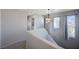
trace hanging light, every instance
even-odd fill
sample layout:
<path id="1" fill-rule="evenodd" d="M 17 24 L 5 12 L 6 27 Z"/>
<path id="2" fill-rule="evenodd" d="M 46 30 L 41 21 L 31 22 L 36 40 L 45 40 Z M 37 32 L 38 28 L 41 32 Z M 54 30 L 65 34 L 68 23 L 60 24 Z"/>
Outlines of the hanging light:
<path id="1" fill-rule="evenodd" d="M 46 19 L 46 23 L 49 23 L 51 21 L 50 16 L 50 9 L 48 9 L 48 14 Z"/>

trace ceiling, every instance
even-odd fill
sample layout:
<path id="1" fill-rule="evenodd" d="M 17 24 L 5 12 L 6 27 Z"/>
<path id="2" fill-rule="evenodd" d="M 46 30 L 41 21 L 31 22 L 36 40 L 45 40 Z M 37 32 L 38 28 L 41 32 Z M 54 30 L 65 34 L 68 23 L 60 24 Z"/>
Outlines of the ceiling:
<path id="1" fill-rule="evenodd" d="M 26 15 L 44 15 L 48 14 L 48 10 L 49 9 L 19 9 L 20 11 L 24 11 L 28 14 Z M 69 11 L 73 10 L 75 9 L 50 9 L 50 12 L 49 13 L 56 13 Z"/>

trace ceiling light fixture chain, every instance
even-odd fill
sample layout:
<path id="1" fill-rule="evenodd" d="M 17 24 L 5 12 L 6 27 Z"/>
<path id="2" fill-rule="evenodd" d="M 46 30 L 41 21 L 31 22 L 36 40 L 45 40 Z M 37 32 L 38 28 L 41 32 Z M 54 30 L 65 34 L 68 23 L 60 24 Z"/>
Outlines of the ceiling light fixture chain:
<path id="1" fill-rule="evenodd" d="M 51 22 L 50 15 L 50 9 L 48 9 L 48 14 L 46 19 L 46 23 L 47 23 Z"/>

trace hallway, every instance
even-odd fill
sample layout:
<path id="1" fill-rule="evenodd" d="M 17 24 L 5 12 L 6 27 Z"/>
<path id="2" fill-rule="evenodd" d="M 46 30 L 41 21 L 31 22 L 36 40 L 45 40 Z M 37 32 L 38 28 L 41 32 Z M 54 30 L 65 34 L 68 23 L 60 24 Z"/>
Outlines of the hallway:
<path id="1" fill-rule="evenodd" d="M 79 10 L 77 9 L 0 9 L 0 19 L 1 17 L 0 22 L 1 20 L 0 28 L 1 26 L 0 33 L 1 38 L 0 43 L 0 47 L 4 49 L 55 49 L 53 48 L 59 49 L 57 48 L 62 49 L 79 49 L 79 25 L 78 27 L 79 23 Z M 31 36 L 34 35 L 36 36 Z M 33 35 L 30 35 L 31 34 Z"/>

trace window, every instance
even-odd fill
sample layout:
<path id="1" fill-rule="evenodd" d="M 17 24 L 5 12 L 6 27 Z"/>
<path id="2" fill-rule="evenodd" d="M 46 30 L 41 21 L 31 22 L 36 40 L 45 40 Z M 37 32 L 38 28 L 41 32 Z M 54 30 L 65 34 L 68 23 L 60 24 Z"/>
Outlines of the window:
<path id="1" fill-rule="evenodd" d="M 72 16 L 67 16 L 67 35 L 68 41 L 70 39 L 74 39 L 75 37 L 75 15 L 70 15 Z"/>
<path id="2" fill-rule="evenodd" d="M 54 20 L 54 29 L 59 29 L 60 27 L 60 17 L 55 17 Z"/>

